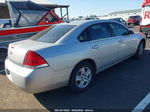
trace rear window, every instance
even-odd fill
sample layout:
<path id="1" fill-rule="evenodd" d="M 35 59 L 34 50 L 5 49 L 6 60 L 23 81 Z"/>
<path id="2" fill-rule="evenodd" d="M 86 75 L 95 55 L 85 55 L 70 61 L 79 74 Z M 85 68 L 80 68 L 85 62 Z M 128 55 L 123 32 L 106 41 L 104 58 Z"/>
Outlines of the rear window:
<path id="1" fill-rule="evenodd" d="M 75 25 L 56 25 L 54 26 L 53 26 L 49 28 L 48 28 L 45 30 L 35 35 L 31 38 L 31 40 L 40 41 L 41 42 L 54 43 L 58 40 L 64 35 L 75 27 Z"/>
<path id="2" fill-rule="evenodd" d="M 142 16 L 137 16 L 134 18 L 140 19 L 141 17 Z"/>
<path id="3" fill-rule="evenodd" d="M 129 19 L 140 19 L 142 17 L 138 16 L 130 16 Z"/>
<path id="4" fill-rule="evenodd" d="M 130 16 L 129 19 L 134 19 L 136 17 L 134 16 Z"/>

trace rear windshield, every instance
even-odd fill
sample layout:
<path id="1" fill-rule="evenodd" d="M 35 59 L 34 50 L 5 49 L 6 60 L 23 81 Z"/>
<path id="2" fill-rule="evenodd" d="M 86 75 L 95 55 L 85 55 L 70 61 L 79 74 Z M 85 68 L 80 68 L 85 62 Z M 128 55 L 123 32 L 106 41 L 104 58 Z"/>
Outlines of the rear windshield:
<path id="1" fill-rule="evenodd" d="M 135 16 L 131 16 L 128 18 L 133 19 L 135 18 Z"/>
<path id="2" fill-rule="evenodd" d="M 131 16 L 128 18 L 133 19 L 140 19 L 142 17 L 138 16 Z"/>
<path id="3" fill-rule="evenodd" d="M 35 35 L 31 38 L 29 39 L 37 41 L 50 43 L 54 43 L 58 40 L 64 35 L 75 27 L 75 25 L 57 25 L 53 26 L 49 28 L 48 28 L 45 30 Z"/>

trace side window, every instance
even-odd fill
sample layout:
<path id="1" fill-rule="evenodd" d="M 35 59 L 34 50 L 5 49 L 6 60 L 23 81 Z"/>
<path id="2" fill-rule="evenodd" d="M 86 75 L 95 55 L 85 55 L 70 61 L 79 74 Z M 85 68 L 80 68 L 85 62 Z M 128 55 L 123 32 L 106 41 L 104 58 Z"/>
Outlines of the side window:
<path id="1" fill-rule="evenodd" d="M 90 32 L 89 34 L 89 29 L 86 29 L 86 30 L 82 32 L 80 36 L 78 38 L 79 41 L 82 42 L 90 41 L 91 39 Z"/>
<path id="2" fill-rule="evenodd" d="M 92 40 L 96 40 L 106 38 L 112 37 L 111 36 L 110 32 L 105 23 L 100 23 L 102 24 L 97 24 L 90 27 L 90 32 L 92 39 Z"/>
<path id="3" fill-rule="evenodd" d="M 50 14 L 49 15 L 48 13 L 47 18 L 49 21 L 50 22 L 57 22 L 58 20 L 54 15 Z"/>
<path id="4" fill-rule="evenodd" d="M 113 36 L 121 36 L 128 33 L 129 32 L 128 29 L 121 25 L 116 23 L 111 23 L 109 24 L 112 30 L 113 34 Z"/>
<path id="5" fill-rule="evenodd" d="M 44 20 L 43 19 L 43 23 L 53 22 L 57 22 L 58 20 L 56 17 L 51 14 L 48 14 Z"/>

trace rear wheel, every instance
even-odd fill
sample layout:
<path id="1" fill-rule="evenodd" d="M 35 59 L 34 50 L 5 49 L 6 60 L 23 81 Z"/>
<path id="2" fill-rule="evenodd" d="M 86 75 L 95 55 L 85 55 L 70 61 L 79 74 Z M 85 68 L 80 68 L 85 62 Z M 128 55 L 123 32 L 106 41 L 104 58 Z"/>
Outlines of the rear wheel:
<path id="1" fill-rule="evenodd" d="M 72 91 L 79 92 L 83 91 L 90 87 L 92 83 L 93 79 L 93 77 L 95 73 L 94 67 L 89 63 L 87 62 L 83 62 L 79 64 L 74 68 L 74 69 L 71 75 L 69 83 L 69 87 Z"/>
<path id="2" fill-rule="evenodd" d="M 138 48 L 134 56 L 135 58 L 139 58 L 142 57 L 145 47 L 144 41 L 141 41 L 139 44 Z"/>
<path id="3" fill-rule="evenodd" d="M 7 56 L 7 50 L 5 49 L 0 49 L 0 64 L 3 64 Z"/>

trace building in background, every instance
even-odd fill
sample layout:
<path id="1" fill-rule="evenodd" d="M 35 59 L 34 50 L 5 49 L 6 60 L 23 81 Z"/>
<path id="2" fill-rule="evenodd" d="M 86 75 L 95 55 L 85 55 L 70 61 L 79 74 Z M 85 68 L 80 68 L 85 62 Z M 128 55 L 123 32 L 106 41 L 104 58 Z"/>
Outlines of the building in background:
<path id="1" fill-rule="evenodd" d="M 127 20 L 129 17 L 130 16 L 141 15 L 142 11 L 141 9 L 137 9 L 133 10 L 119 11 L 110 13 L 107 15 L 98 17 L 101 19 L 108 19 L 117 18 L 121 18 L 127 21 Z"/>

